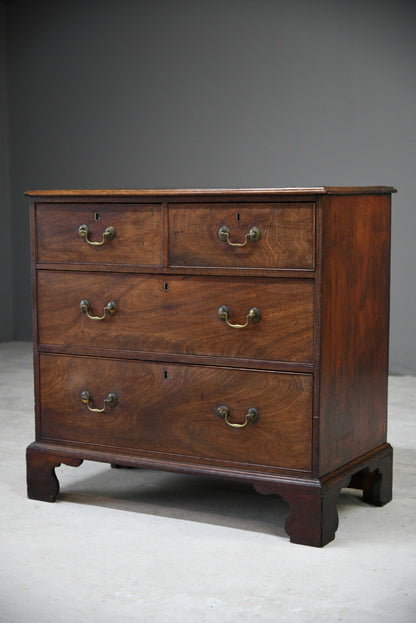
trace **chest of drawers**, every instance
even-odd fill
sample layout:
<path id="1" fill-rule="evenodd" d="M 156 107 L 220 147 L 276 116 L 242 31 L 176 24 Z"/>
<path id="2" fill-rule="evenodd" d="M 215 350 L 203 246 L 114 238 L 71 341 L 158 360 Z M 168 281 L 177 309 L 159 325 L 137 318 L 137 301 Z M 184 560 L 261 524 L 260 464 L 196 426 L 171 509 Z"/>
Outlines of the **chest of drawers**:
<path id="1" fill-rule="evenodd" d="M 386 439 L 389 302 L 390 212 L 392 188 L 317 188 L 295 189 L 116 191 L 30 191 L 31 203 L 36 439 L 27 449 L 28 497 L 53 502 L 60 491 L 55 469 L 60 464 L 78 466 L 84 460 L 240 479 L 252 482 L 259 493 L 280 495 L 291 507 L 285 528 L 293 542 L 321 547 L 334 538 L 338 522 L 336 503 L 341 487 L 362 488 L 364 500 L 380 506 L 391 499 L 392 450 Z"/>

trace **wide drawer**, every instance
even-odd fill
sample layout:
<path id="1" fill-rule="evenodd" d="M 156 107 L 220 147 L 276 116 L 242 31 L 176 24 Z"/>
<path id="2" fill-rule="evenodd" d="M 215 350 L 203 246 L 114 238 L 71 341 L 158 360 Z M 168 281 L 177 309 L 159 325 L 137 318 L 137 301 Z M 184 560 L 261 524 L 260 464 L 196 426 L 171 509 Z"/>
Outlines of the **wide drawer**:
<path id="1" fill-rule="evenodd" d="M 38 340 L 40 344 L 143 351 L 224 357 L 236 357 L 262 360 L 313 362 L 313 302 L 314 284 L 312 280 L 251 278 L 141 275 L 40 270 L 38 274 Z M 218 313 L 223 306 L 229 309 L 228 323 L 235 325 L 248 324 L 243 328 L 230 327 Z M 256 322 L 247 316 L 252 308 L 257 308 L 261 318 Z M 80 307 L 82 301 L 90 316 L 104 319 L 94 321 Z M 103 311 L 114 303 L 116 312 Z"/>
<path id="2" fill-rule="evenodd" d="M 37 260 L 41 262 L 101 263 L 137 265 L 161 265 L 161 206 L 157 204 L 46 204 L 39 203 L 36 209 Z M 79 233 L 80 226 L 86 226 L 84 238 Z"/>
<path id="3" fill-rule="evenodd" d="M 121 360 L 42 354 L 40 360 L 40 439 L 112 448 L 162 455 L 189 457 L 199 462 L 206 460 L 220 461 L 225 464 L 235 463 L 270 466 L 309 471 L 311 463 L 311 407 L 312 375 L 252 371 L 200 366 L 169 365 Z M 222 412 L 217 413 L 218 407 L 228 407 L 228 421 L 232 424 L 244 424 L 250 409 L 257 409 L 258 421 L 249 419 L 244 427 L 236 428 L 227 424 Z M 113 407 L 104 401 L 109 394 L 114 394 Z M 102 412 L 91 412 L 88 407 L 95 409 L 106 409 Z"/>
<path id="4" fill-rule="evenodd" d="M 293 203 L 280 204 L 239 203 L 227 204 L 177 204 L 169 206 L 169 261 L 171 266 L 233 267 L 279 269 L 296 269 L 313 270 L 315 263 L 315 208 L 313 203 Z"/>

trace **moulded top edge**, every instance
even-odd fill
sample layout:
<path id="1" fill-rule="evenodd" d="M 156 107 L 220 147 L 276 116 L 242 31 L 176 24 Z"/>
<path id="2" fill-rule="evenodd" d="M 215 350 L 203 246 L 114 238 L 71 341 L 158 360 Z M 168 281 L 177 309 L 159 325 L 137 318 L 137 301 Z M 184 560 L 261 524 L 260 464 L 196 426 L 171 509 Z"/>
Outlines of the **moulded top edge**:
<path id="1" fill-rule="evenodd" d="M 200 188 L 190 189 L 135 189 L 130 190 L 124 189 L 81 189 L 77 190 L 73 189 L 69 190 L 28 190 L 25 194 L 26 196 L 43 198 L 54 197 L 91 197 L 108 196 L 112 197 L 123 196 L 139 197 L 154 196 L 186 196 L 193 195 L 197 196 L 224 195 L 279 195 L 332 194 L 388 194 L 397 192 L 395 188 L 386 186 L 358 187 L 322 187 L 272 188 L 241 188 L 204 189 Z"/>

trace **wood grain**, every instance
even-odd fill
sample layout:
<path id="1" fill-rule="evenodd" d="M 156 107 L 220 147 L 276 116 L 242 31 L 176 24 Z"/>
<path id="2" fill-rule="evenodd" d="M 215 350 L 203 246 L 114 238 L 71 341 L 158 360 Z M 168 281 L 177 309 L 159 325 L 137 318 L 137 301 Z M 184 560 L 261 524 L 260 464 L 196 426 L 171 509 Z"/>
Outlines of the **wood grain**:
<path id="1" fill-rule="evenodd" d="M 316 187 L 256 188 L 214 188 L 206 189 L 202 188 L 186 189 L 79 189 L 53 190 L 29 190 L 25 192 L 25 196 L 42 198 L 69 197 L 110 197 L 125 196 L 137 197 L 158 196 L 162 197 L 171 196 L 175 197 L 182 196 L 235 195 L 275 195 L 324 194 L 389 194 L 397 191 L 393 187 L 385 186 L 359 187 L 337 187 L 320 186 Z"/>
<path id="2" fill-rule="evenodd" d="M 36 440 L 27 450 L 28 496 L 53 502 L 60 489 L 54 469 L 60 462 L 75 466 L 86 460 L 253 481 L 259 492 L 280 494 L 292 507 L 285 527 L 295 543 L 321 546 L 333 539 L 338 523 L 336 499 L 343 486 L 361 487 L 364 501 L 382 506 L 392 498 L 392 449 L 386 442 L 390 235 L 390 186 L 342 188 L 334 187 L 267 189 L 90 190 L 31 191 L 32 265 L 34 315 Z M 259 307 L 262 320 L 243 329 L 232 329 L 218 317 L 218 308 L 227 305 L 232 323 L 243 324 L 251 307 Z M 232 242 L 241 242 L 252 226 L 260 227 L 261 240 L 232 248 L 218 238 L 218 228 L 229 226 Z M 91 239 L 99 241 L 108 225 L 116 228 L 116 239 L 99 247 L 91 247 L 77 235 L 80 224 L 89 226 Z M 233 429 L 215 412 L 219 405 L 227 405 L 232 423 L 243 424 L 249 407 L 257 408 L 260 420 Z M 101 408 L 109 391 L 117 394 L 119 404 L 100 413 L 90 411 L 80 398 L 85 389 L 91 394 L 91 408 Z M 79 309 L 82 298 L 89 301 L 91 315 L 100 316 L 108 302 L 116 301 L 117 313 L 100 321 L 91 320 Z"/>
<path id="3" fill-rule="evenodd" d="M 160 265 L 162 260 L 161 241 L 161 204 L 126 204 L 122 205 L 101 203 L 91 204 L 53 204 L 41 203 L 36 207 L 37 260 L 41 262 L 84 262 L 92 264 L 102 263 L 107 264 Z M 101 246 L 91 246 L 79 236 L 78 229 L 81 224 L 86 224 L 91 233 L 89 239 L 97 242 L 101 241 L 106 227 L 114 226 L 116 234 L 114 239 L 106 242 Z M 99 214 L 99 221 L 96 220 L 95 214 Z"/>
<path id="4" fill-rule="evenodd" d="M 313 295 L 314 285 L 312 280 L 286 280 L 174 276 L 152 275 L 126 275 L 77 273 L 73 271 L 38 271 L 38 338 L 40 344 L 161 352 L 305 362 L 313 362 Z M 218 310 L 223 304 L 230 308 L 232 323 L 243 324 L 251 307 L 256 306 L 261 310 L 261 320 L 255 325 L 251 321 L 245 329 L 232 329 L 218 317 Z M 91 321 L 80 309 L 81 299 L 89 299 L 92 315 L 100 316 L 109 301 L 116 301 L 117 313 L 101 321 Z"/>
<path id="5" fill-rule="evenodd" d="M 82 459 L 72 457 L 63 455 L 58 456 L 52 453 L 44 453 L 35 447 L 35 444 L 31 444 L 27 449 L 26 454 L 27 476 L 27 493 L 29 499 L 33 499 L 50 502 L 54 502 L 58 495 L 60 486 L 54 469 L 63 463 L 72 466 L 77 467 L 82 464 Z"/>
<path id="6" fill-rule="evenodd" d="M 325 474 L 386 442 L 389 309 L 390 219 L 390 197 L 365 196 L 338 198 L 336 203 L 323 199 L 323 251 L 321 309 L 320 370 L 320 475 Z"/>
<path id="7" fill-rule="evenodd" d="M 314 203 L 269 204 L 236 202 L 235 204 L 176 204 L 169 209 L 169 258 L 171 266 L 194 266 L 260 268 L 313 269 L 315 257 L 315 236 Z M 250 241 L 243 247 L 233 247 L 219 239 L 218 232 L 223 225 L 230 229 L 230 242 L 244 243 L 246 233 L 254 226 L 259 227 L 261 234 L 260 240 L 256 242 Z"/>
<path id="8" fill-rule="evenodd" d="M 310 434 L 311 428 L 311 375 L 300 375 L 206 367 L 159 364 L 68 356 L 40 355 L 41 392 L 41 439 L 133 450 L 197 457 L 250 465 L 251 469 L 259 469 L 262 465 L 309 471 L 311 456 Z M 249 407 L 256 407 L 259 413 L 259 420 L 241 429 L 230 428 L 215 412 L 219 405 L 228 405 L 232 422 L 242 423 Z M 111 391 L 118 396 L 118 405 L 101 413 L 91 413 L 81 402 L 80 395 L 83 390 L 90 391 L 92 408 L 102 408 L 105 396 Z"/>

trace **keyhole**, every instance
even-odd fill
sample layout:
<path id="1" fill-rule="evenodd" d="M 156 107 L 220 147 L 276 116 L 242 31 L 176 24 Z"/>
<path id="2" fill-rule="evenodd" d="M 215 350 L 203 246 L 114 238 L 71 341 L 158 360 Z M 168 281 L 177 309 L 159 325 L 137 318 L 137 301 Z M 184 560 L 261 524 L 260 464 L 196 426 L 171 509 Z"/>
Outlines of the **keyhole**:
<path id="1" fill-rule="evenodd" d="M 238 212 L 236 216 L 237 223 L 238 222 L 241 220 L 241 216 L 239 212 Z"/>
<path id="2" fill-rule="evenodd" d="M 164 374 L 164 378 L 167 379 L 168 375 L 168 373 L 165 369 Z"/>
<path id="3" fill-rule="evenodd" d="M 99 221 L 100 219 L 100 215 L 97 211 L 96 213 L 95 211 L 94 216 L 95 221 Z"/>
<path id="4" fill-rule="evenodd" d="M 166 281 L 164 284 L 164 291 L 167 292 L 168 290 L 168 284 Z"/>

